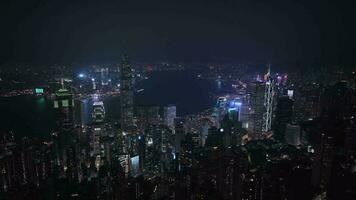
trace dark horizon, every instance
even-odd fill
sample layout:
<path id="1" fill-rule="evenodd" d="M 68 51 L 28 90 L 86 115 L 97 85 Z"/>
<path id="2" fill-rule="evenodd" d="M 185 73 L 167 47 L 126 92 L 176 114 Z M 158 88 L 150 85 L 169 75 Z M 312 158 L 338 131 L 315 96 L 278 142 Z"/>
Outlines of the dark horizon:
<path id="1" fill-rule="evenodd" d="M 126 53 L 137 60 L 150 62 L 161 60 L 176 62 L 258 62 L 314 64 L 329 65 L 356 65 L 356 60 L 352 54 L 355 50 L 356 39 L 354 37 L 356 31 L 353 25 L 352 10 L 354 3 L 350 1 L 339 2 L 335 1 L 328 2 L 320 1 L 299 1 L 293 0 L 281 1 L 277 0 L 266 3 L 258 0 L 248 1 L 177 1 L 167 2 L 159 0 L 146 2 L 136 1 L 117 1 L 95 2 L 78 1 L 74 3 L 66 3 L 59 1 L 28 0 L 22 1 L 1 2 L 2 22 L 0 59 L 0 63 L 15 62 L 47 63 L 98 62 L 116 62 L 122 54 Z"/>
<path id="2" fill-rule="evenodd" d="M 153 199 L 172 199 L 177 200 L 196 199 L 233 200 L 298 199 L 356 200 L 356 56 L 356 31 L 354 12 L 356 5 L 353 1 L 291 0 L 153 0 L 149 1 L 129 0 L 107 0 L 101 1 L 79 0 L 70 2 L 54 0 L 14 0 L 0 3 L 0 102 L 0 199 Z"/>

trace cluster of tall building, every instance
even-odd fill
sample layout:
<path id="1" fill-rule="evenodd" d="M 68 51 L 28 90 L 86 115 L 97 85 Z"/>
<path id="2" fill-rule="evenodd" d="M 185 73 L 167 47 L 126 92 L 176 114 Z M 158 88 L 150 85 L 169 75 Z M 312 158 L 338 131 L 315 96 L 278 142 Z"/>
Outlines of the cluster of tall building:
<path id="1" fill-rule="evenodd" d="M 106 109 L 103 101 L 99 98 L 94 100 L 92 107 L 91 123 L 76 127 L 73 118 L 74 106 L 73 95 L 64 86 L 55 93 L 54 106 L 58 122 L 56 130 L 46 142 L 23 138 L 20 142 L 16 142 L 11 134 L 0 139 L 0 180 L 1 192 L 5 195 L 21 195 L 17 191 L 25 191 L 32 198 L 39 198 L 44 195 L 49 198 L 118 199 L 244 199 L 254 200 L 275 199 L 353 199 L 356 195 L 356 127 L 355 123 L 356 103 L 356 91 L 353 85 L 341 80 L 331 85 L 287 81 L 287 75 L 272 74 L 269 70 L 263 79 L 252 80 L 237 92 L 218 97 L 213 108 L 194 115 L 177 116 L 177 106 L 138 105 L 134 104 L 134 82 L 133 69 L 127 56 L 123 56 L 120 66 L 120 116 L 116 123 L 110 124 L 106 118 Z"/>

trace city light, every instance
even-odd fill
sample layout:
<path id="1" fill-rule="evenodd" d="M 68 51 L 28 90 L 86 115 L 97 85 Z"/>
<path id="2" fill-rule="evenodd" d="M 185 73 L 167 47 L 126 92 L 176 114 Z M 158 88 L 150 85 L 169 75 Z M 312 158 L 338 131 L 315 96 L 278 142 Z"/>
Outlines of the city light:
<path id="1" fill-rule="evenodd" d="M 242 106 L 242 102 L 237 101 L 233 100 L 231 102 L 230 100 L 229 106 L 230 108 L 237 107 L 241 107 Z"/>
<path id="2" fill-rule="evenodd" d="M 44 93 L 44 89 L 40 88 L 35 88 L 35 93 L 38 94 L 43 94 Z"/>
<path id="3" fill-rule="evenodd" d="M 356 79 L 355 32 L 353 14 L 356 2 L 334 2 L 285 1 L 272 2 L 246 1 L 239 3 L 232 1 L 143 2 L 117 1 L 88 3 L 84 1 L 75 3 L 43 1 L 36 3 L 2 3 L 3 17 L 2 32 L 3 36 L 0 73 L 0 199 L 215 199 L 259 200 L 272 199 L 308 200 L 317 199 L 356 199 Z"/>

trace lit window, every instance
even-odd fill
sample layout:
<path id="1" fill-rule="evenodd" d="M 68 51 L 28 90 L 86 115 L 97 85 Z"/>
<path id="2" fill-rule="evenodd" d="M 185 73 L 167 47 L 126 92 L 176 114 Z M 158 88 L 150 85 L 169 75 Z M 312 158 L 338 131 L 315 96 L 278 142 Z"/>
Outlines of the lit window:
<path id="1" fill-rule="evenodd" d="M 58 101 L 54 101 L 54 108 L 58 108 L 59 106 L 58 105 Z"/>
<path id="2" fill-rule="evenodd" d="M 64 107 L 68 107 L 69 105 L 69 104 L 68 100 L 62 100 L 62 106 Z"/>

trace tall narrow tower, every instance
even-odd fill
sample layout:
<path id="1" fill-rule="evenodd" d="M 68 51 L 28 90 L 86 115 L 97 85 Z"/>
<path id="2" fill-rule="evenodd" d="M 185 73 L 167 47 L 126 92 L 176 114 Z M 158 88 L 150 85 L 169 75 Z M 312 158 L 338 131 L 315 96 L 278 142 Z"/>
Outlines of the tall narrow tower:
<path id="1" fill-rule="evenodd" d="M 265 82 L 265 89 L 264 102 L 265 112 L 263 115 L 263 123 L 262 132 L 266 132 L 270 130 L 271 130 L 272 117 L 273 107 L 274 87 L 274 82 L 270 74 L 270 65 L 268 64 L 267 68 L 268 68 L 264 78 Z"/>
<path id="2" fill-rule="evenodd" d="M 74 126 L 74 101 L 72 93 L 64 87 L 64 81 L 62 77 L 61 82 L 61 88 L 55 92 L 54 107 L 56 111 L 57 125 L 58 130 L 62 132 L 69 132 Z"/>
<path id="3" fill-rule="evenodd" d="M 122 129 L 125 130 L 132 125 L 133 125 L 133 76 L 132 67 L 129 62 L 128 56 L 124 55 L 121 61 L 120 67 L 121 77 L 121 115 L 120 120 Z"/>
<path id="4" fill-rule="evenodd" d="M 260 138 L 262 133 L 264 129 L 263 129 L 265 108 L 264 103 L 265 84 L 262 80 L 258 80 L 256 81 L 251 83 L 249 87 L 249 92 L 251 95 L 251 100 L 250 104 L 251 108 L 251 112 L 249 121 L 250 121 L 248 129 L 249 129 L 253 132 L 253 136 L 252 137 L 256 138 Z"/>

